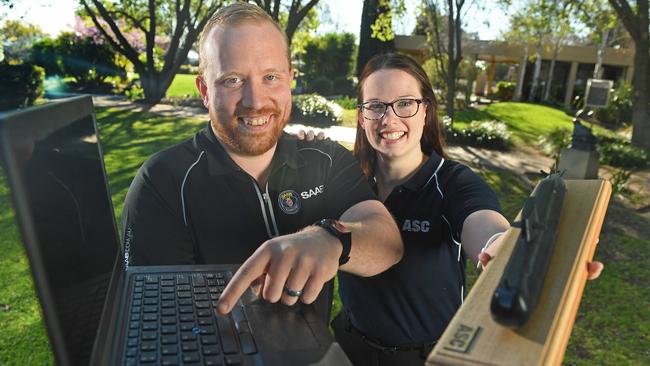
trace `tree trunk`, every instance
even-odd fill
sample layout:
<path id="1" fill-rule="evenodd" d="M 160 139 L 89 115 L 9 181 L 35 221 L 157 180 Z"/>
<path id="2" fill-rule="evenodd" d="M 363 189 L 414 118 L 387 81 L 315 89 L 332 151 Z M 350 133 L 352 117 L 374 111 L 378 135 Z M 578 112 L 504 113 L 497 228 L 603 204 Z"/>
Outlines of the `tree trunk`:
<path id="1" fill-rule="evenodd" d="M 650 93 L 650 56 L 648 32 L 646 27 L 645 36 L 639 42 L 635 42 L 636 46 L 634 61 L 634 75 L 632 83 L 633 87 L 633 114 L 632 118 L 633 122 L 632 145 L 649 150 L 650 150 L 650 117 L 649 113 Z"/>
<path id="2" fill-rule="evenodd" d="M 528 62 L 528 48 L 526 45 L 524 48 L 524 55 L 518 71 L 517 79 L 518 79 L 516 86 L 515 94 L 514 99 L 516 101 L 521 101 L 523 92 L 523 87 L 526 69 Z"/>
<path id="3" fill-rule="evenodd" d="M 633 122 L 632 144 L 650 151 L 650 118 L 649 114 L 650 90 L 650 52 L 649 19 L 649 0 L 636 0 L 636 13 L 627 0 L 608 0 L 623 23 L 626 29 L 631 36 L 635 45 L 634 68 L 634 72 L 632 84 L 633 88 L 632 104 L 633 114 L 632 118 Z"/>
<path id="4" fill-rule="evenodd" d="M 544 92 L 543 101 L 548 102 L 548 101 L 550 94 L 550 90 L 552 85 L 554 69 L 556 61 L 555 55 L 551 61 L 550 67 L 549 69 Z"/>
<path id="5" fill-rule="evenodd" d="M 533 102 L 537 93 L 538 86 L 542 60 L 541 53 L 541 44 L 538 44 L 536 48 L 536 58 L 533 78 L 533 82 L 530 93 L 528 99 L 529 102 Z"/>
<path id="6" fill-rule="evenodd" d="M 600 44 L 597 50 L 597 61 L 594 68 L 593 77 L 595 79 L 600 79 L 602 76 L 602 66 L 604 55 L 604 51 L 606 47 L 608 41 L 610 30 L 605 30 L 602 34 L 602 39 Z"/>
<path id="7" fill-rule="evenodd" d="M 558 53 L 559 53 L 559 46 L 555 45 L 557 46 L 554 49 L 553 56 L 547 77 L 544 94 L 543 101 L 547 102 L 549 98 L 551 86 L 552 86 L 553 77 L 555 65 Z"/>
<path id="8" fill-rule="evenodd" d="M 385 11 L 390 10 L 379 6 L 379 0 L 364 0 L 361 18 L 360 35 L 356 70 L 357 76 L 359 76 L 365 65 L 373 56 L 380 54 L 394 51 L 394 41 L 383 42 L 378 39 L 372 37 L 372 32 L 371 25 L 374 24 L 380 14 Z"/>

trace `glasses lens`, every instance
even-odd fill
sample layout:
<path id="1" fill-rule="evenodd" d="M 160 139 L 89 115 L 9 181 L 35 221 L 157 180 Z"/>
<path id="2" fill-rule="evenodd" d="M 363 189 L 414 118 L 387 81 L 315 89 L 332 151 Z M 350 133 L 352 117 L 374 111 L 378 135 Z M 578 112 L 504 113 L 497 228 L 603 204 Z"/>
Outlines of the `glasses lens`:
<path id="1" fill-rule="evenodd" d="M 416 100 L 410 99 L 402 99 L 394 102 L 393 106 L 396 114 L 400 117 L 404 118 L 413 116 L 417 113 L 418 109 L 418 104 Z"/>
<path id="2" fill-rule="evenodd" d="M 379 119 L 384 115 L 386 108 L 386 106 L 382 103 L 372 103 L 372 102 L 364 105 L 363 110 L 363 114 L 365 118 L 370 119 Z"/>

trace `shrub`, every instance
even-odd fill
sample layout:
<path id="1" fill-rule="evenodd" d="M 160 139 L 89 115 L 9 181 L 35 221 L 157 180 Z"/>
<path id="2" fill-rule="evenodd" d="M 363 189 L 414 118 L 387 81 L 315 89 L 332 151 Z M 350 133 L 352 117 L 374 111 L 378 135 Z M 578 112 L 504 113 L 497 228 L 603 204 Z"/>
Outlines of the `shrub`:
<path id="1" fill-rule="evenodd" d="M 307 84 L 309 90 L 315 93 L 323 95 L 334 95 L 333 88 L 333 81 L 329 78 L 324 76 L 320 76 Z"/>
<path id="2" fill-rule="evenodd" d="M 298 95 L 293 97 L 292 118 L 292 122 L 308 125 L 321 126 L 329 126 L 342 122 L 342 113 L 343 109 L 337 104 L 328 100 L 322 96 L 317 94 L 310 94 L 308 95 Z"/>
<path id="3" fill-rule="evenodd" d="M 556 157 L 560 153 L 561 149 L 565 148 L 569 146 L 571 142 L 571 136 L 572 132 L 567 128 L 554 128 L 549 134 L 545 136 L 541 136 L 539 140 L 539 144 L 545 154 Z"/>
<path id="4" fill-rule="evenodd" d="M 512 100 L 515 91 L 516 85 L 514 82 L 500 81 L 496 85 L 497 88 L 496 95 L 499 101 L 508 101 Z"/>
<path id="5" fill-rule="evenodd" d="M 447 131 L 447 140 L 454 143 L 497 150 L 508 150 L 512 145 L 511 134 L 508 129 L 506 124 L 500 121 L 493 120 L 487 121 L 471 121 L 469 128 L 459 129 L 453 128 Z M 449 129 L 449 124 L 442 123 Z"/>
<path id="6" fill-rule="evenodd" d="M 600 155 L 600 163 L 627 169 L 640 169 L 645 167 L 647 163 L 648 157 L 645 151 L 628 143 L 623 143 L 616 142 L 612 143 L 599 144 L 597 148 Z"/>
<path id="7" fill-rule="evenodd" d="M 630 84 L 623 82 L 618 89 L 614 90 L 610 98 L 609 105 L 605 108 L 596 109 L 596 118 L 603 124 L 614 126 L 620 126 L 624 124 L 632 122 L 632 89 Z"/>
<path id="8" fill-rule="evenodd" d="M 43 87 L 44 73 L 43 68 L 29 63 L 24 63 L 15 65 L 11 65 L 5 62 L 0 62 L 0 110 L 6 110 L 26 107 L 32 105 L 37 98 L 43 94 Z"/>
<path id="9" fill-rule="evenodd" d="M 112 76 L 124 75 L 124 70 L 122 70 L 115 64 L 116 53 L 108 43 L 98 43 L 91 37 L 81 37 L 71 33 L 62 33 L 57 40 L 58 44 L 58 51 L 61 57 L 62 66 L 65 74 L 74 77 L 77 83 L 83 87 L 97 87 L 102 85 L 107 77 Z"/>
<path id="10" fill-rule="evenodd" d="M 45 38 L 32 44 L 31 59 L 33 63 L 43 68 L 47 76 L 62 75 L 64 74 L 59 55 L 59 52 L 57 48 L 57 42 L 49 38 Z"/>
<path id="11" fill-rule="evenodd" d="M 303 65 L 300 71 L 304 73 L 303 79 L 308 90 L 314 92 L 324 95 L 343 94 L 353 94 L 355 91 L 350 88 L 351 82 L 347 81 L 347 77 L 353 73 L 354 67 L 353 61 L 357 48 L 354 35 L 350 33 L 328 33 L 323 35 L 307 39 L 304 45 L 304 53 L 301 58 Z"/>
<path id="12" fill-rule="evenodd" d="M 348 78 L 344 77 L 338 77 L 333 80 L 333 94 L 340 95 L 345 95 L 349 96 L 351 95 L 355 95 L 355 89 L 353 81 Z"/>
<path id="13" fill-rule="evenodd" d="M 357 99 L 346 95 L 347 96 L 340 97 L 333 100 L 336 103 L 340 106 L 345 109 L 356 109 L 357 105 Z"/>
<path id="14" fill-rule="evenodd" d="M 632 172 L 631 170 L 621 169 L 617 169 L 613 174 L 610 180 L 612 187 L 612 193 L 614 194 L 621 193 L 627 188 L 625 187 L 628 182 Z"/>

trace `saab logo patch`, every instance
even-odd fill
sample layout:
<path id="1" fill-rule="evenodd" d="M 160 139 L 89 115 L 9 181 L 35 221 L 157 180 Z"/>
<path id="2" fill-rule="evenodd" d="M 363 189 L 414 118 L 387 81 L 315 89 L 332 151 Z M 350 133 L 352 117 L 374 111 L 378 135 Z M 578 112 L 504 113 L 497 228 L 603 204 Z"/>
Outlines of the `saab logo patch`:
<path id="1" fill-rule="evenodd" d="M 324 185 L 320 185 L 318 186 L 313 188 L 308 190 L 308 191 L 301 192 L 300 194 L 303 199 L 308 199 L 324 192 Z"/>
<path id="2" fill-rule="evenodd" d="M 278 202 L 279 206 L 284 213 L 289 214 L 294 214 L 298 212 L 300 208 L 300 204 L 299 197 L 297 192 L 292 190 L 285 190 L 279 194 L 278 198 Z"/>

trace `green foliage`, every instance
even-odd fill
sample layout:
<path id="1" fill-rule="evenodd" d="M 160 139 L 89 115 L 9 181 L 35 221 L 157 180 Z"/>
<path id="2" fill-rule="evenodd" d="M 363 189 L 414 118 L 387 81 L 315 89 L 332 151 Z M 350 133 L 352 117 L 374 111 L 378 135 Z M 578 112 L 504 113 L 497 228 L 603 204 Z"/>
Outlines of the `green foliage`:
<path id="1" fill-rule="evenodd" d="M 12 65 L 6 62 L 0 62 L 0 111 L 26 107 L 32 105 L 37 98 L 43 94 L 43 88 L 44 72 L 42 68 L 29 63 L 24 63 Z"/>
<path id="2" fill-rule="evenodd" d="M 539 145 L 542 149 L 544 153 L 554 158 L 554 166 L 552 170 L 554 170 L 558 167 L 559 163 L 559 159 L 561 150 L 568 147 L 571 142 L 571 131 L 567 128 L 559 127 L 554 129 L 546 135 L 542 135 L 539 140 Z"/>
<path id="3" fill-rule="evenodd" d="M 336 103 L 344 109 L 351 110 L 356 110 L 357 106 L 357 99 L 346 95 L 347 96 L 339 97 L 333 100 Z"/>
<path id="4" fill-rule="evenodd" d="M 501 101 L 508 101 L 512 100 L 516 87 L 516 83 L 512 82 L 503 81 L 499 81 L 496 85 L 497 89 L 496 93 L 497 97 Z"/>
<path id="5" fill-rule="evenodd" d="M 615 90 L 613 92 L 610 98 L 609 105 L 605 108 L 596 109 L 595 113 L 597 120 L 607 125 L 618 127 L 632 122 L 632 89 L 631 85 L 623 81 L 620 86 Z"/>
<path id="6" fill-rule="evenodd" d="M 439 100 L 443 100 L 443 99 L 446 94 L 447 86 L 446 79 L 446 73 L 443 66 L 447 64 L 447 54 L 443 54 L 438 57 L 433 57 L 426 60 L 422 65 L 423 68 L 427 74 L 436 94 L 436 98 Z"/>
<path id="7" fill-rule="evenodd" d="M 63 33 L 56 39 L 58 55 L 61 60 L 61 64 L 65 75 L 73 77 L 79 86 L 86 87 L 96 87 L 101 85 L 107 77 L 121 75 L 125 73 L 116 64 L 116 53 L 108 43 L 102 43 L 96 42 L 92 37 L 80 37 L 72 33 Z"/>
<path id="8" fill-rule="evenodd" d="M 44 38 L 32 44 L 31 59 L 34 64 L 41 66 L 44 70 L 47 76 L 62 75 L 64 74 L 60 59 L 58 47 L 58 42 L 50 38 Z"/>
<path id="9" fill-rule="evenodd" d="M 616 194 L 623 191 L 632 173 L 632 170 L 628 170 L 623 168 L 616 170 L 610 179 L 610 182 L 612 186 L 612 194 Z"/>
<path id="10" fill-rule="evenodd" d="M 407 9 L 403 0 L 392 1 L 390 0 L 377 0 L 377 7 L 378 13 L 374 22 L 370 26 L 371 32 L 371 37 L 383 42 L 390 41 L 395 38 L 392 25 L 392 20 L 394 16 L 400 16 L 404 14 Z"/>
<path id="11" fill-rule="evenodd" d="M 92 36 L 78 36 L 73 33 L 63 33 L 55 39 L 44 38 L 33 45 L 31 53 L 31 57 L 34 63 L 43 67 L 48 76 L 61 75 L 74 78 L 75 82 L 79 87 L 85 88 L 112 87 L 104 82 L 110 77 L 119 77 L 123 79 L 127 76 L 124 69 L 120 64 L 118 55 L 109 44 L 96 41 Z"/>
<path id="12" fill-rule="evenodd" d="M 452 143 L 479 147 L 498 150 L 509 150 L 513 145 L 510 132 L 506 124 L 500 121 L 494 120 L 489 120 L 485 121 L 472 121 L 468 128 L 450 128 L 449 122 L 445 123 L 447 140 Z"/>
<path id="13" fill-rule="evenodd" d="M 132 83 L 128 88 L 123 91 L 125 95 L 129 100 L 134 101 L 140 100 L 144 98 L 144 91 L 141 86 L 137 83 Z"/>
<path id="14" fill-rule="evenodd" d="M 0 29 L 0 46 L 3 50 L 6 62 L 17 63 L 29 61 L 31 47 L 34 42 L 45 37 L 45 34 L 39 26 L 25 23 L 17 20 L 7 20 Z"/>
<path id="15" fill-rule="evenodd" d="M 646 166 L 648 159 L 648 155 L 643 149 L 633 146 L 628 143 L 621 143 L 616 142 L 612 143 L 597 144 L 597 148 L 600 155 L 600 163 L 628 169 L 641 169 Z"/>
<path id="16" fill-rule="evenodd" d="M 346 94 L 350 95 L 354 93 L 354 86 L 351 80 L 349 80 L 353 70 L 353 55 L 356 51 L 355 36 L 350 33 L 328 33 L 322 36 L 309 39 L 304 46 L 305 53 L 302 57 L 303 65 L 302 71 L 307 89 L 325 95 L 342 94 Z"/>
<path id="17" fill-rule="evenodd" d="M 329 101 L 323 96 L 316 94 L 298 95 L 293 97 L 292 116 L 292 122 L 297 123 L 314 126 L 330 126 L 341 122 L 343 109 L 339 105 L 334 102 Z"/>

